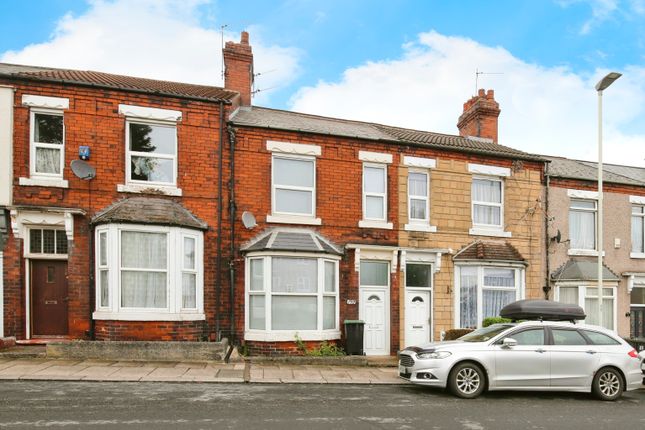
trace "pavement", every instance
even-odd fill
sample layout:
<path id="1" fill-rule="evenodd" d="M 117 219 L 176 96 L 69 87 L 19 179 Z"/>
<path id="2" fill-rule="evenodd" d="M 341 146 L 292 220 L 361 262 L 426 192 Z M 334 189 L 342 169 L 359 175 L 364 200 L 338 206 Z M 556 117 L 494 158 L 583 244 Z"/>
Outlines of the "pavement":
<path id="1" fill-rule="evenodd" d="M 248 361 L 234 363 L 181 361 L 177 362 L 83 360 L 35 358 L 0 358 L 0 380 L 84 381 L 160 382 L 229 383 L 253 383 L 294 384 L 298 383 L 331 384 L 406 384 L 398 377 L 396 367 L 370 367 L 300 364 L 269 362 L 265 363 Z"/>

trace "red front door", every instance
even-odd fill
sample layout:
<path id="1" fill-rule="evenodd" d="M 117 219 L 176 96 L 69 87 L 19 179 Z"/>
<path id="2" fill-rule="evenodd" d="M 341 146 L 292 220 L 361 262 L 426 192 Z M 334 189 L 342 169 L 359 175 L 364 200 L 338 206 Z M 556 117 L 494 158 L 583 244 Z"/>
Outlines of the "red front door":
<path id="1" fill-rule="evenodd" d="M 34 336 L 59 336 L 68 334 L 68 294 L 67 271 L 67 261 L 47 260 L 31 260 L 31 267 L 32 330 Z"/>

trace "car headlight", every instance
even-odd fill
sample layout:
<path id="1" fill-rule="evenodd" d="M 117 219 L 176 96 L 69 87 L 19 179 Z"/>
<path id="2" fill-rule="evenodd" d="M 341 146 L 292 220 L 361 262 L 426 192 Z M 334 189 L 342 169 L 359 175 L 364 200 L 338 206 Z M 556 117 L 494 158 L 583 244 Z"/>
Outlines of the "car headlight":
<path id="1" fill-rule="evenodd" d="M 420 359 L 442 359 L 447 357 L 451 355 L 451 353 L 447 351 L 435 351 L 431 352 L 421 352 L 417 354 L 417 358 Z"/>

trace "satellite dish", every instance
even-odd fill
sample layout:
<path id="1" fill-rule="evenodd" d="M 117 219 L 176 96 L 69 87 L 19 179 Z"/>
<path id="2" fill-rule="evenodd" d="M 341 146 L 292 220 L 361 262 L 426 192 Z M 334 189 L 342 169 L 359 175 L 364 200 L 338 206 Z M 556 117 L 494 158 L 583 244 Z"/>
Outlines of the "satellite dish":
<path id="1" fill-rule="evenodd" d="M 243 224 L 247 229 L 251 229 L 255 227 L 257 225 L 256 220 L 254 216 L 251 212 L 245 210 L 242 214 L 242 220 Z"/>
<path id="2" fill-rule="evenodd" d="M 562 239 L 561 235 L 561 231 L 558 229 L 556 234 L 553 238 L 552 236 L 552 240 L 556 241 L 556 243 L 560 243 Z"/>
<path id="3" fill-rule="evenodd" d="M 89 180 L 93 179 L 96 175 L 96 169 L 85 161 L 78 159 L 74 159 L 70 164 L 72 172 L 79 178 L 85 180 Z"/>

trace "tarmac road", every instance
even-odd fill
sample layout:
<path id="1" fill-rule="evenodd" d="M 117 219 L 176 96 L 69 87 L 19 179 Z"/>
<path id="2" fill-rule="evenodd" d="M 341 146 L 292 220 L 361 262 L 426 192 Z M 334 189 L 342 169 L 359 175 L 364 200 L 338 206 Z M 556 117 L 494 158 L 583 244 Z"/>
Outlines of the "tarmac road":
<path id="1" fill-rule="evenodd" d="M 586 394 L 564 393 L 489 393 L 476 400 L 459 400 L 439 390 L 407 385 L 243 384 L 210 384 L 30 381 L 0 381 L 0 429 L 52 428 L 79 429 L 187 429 L 232 428 L 257 429 L 462 429 L 471 430 L 496 429 L 590 429 L 645 428 L 645 390 L 632 391 L 616 402 L 599 402 Z"/>

